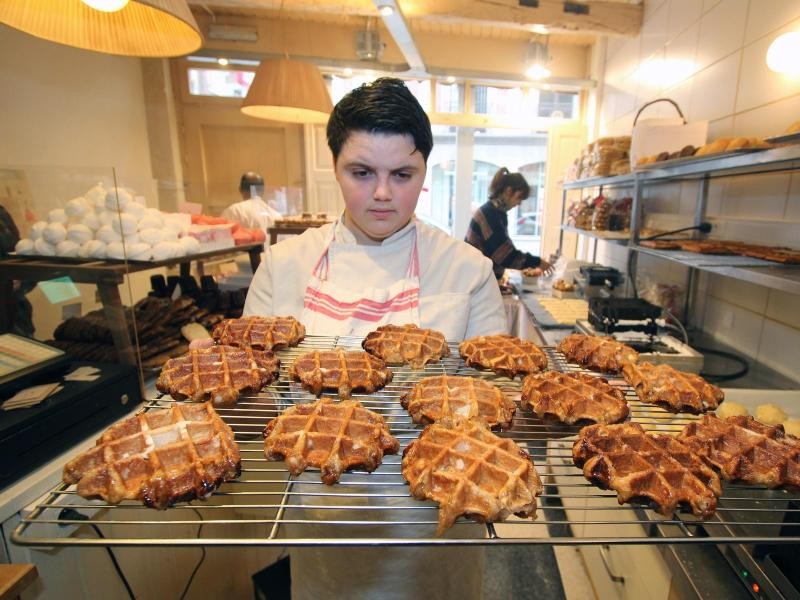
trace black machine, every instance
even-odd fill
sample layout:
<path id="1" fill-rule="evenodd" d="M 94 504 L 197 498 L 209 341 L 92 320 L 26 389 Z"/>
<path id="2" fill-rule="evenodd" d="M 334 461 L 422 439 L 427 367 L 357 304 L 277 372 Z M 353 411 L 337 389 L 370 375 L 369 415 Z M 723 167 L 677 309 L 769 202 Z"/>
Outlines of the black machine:
<path id="1" fill-rule="evenodd" d="M 656 321 L 661 315 L 662 309 L 642 299 L 635 298 L 596 297 L 589 299 L 589 308 L 588 321 L 597 331 L 608 334 L 621 331 L 639 331 L 651 336 L 657 335 L 658 327 Z"/>
<path id="2" fill-rule="evenodd" d="M 612 267 L 608 267 L 596 265 L 584 265 L 579 268 L 580 274 L 586 280 L 584 285 L 595 286 L 604 286 L 610 289 L 613 289 L 624 282 L 624 276 L 619 270 Z"/>

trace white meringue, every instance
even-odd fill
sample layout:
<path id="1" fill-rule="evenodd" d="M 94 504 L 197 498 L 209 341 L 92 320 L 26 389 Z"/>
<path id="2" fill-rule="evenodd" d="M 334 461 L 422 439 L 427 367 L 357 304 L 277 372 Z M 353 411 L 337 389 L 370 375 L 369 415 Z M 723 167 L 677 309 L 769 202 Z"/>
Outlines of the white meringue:
<path id="1" fill-rule="evenodd" d="M 114 219 L 118 219 L 118 214 L 119 213 L 105 210 L 102 210 L 97 213 L 101 225 L 110 225 Z"/>
<path id="2" fill-rule="evenodd" d="M 125 207 L 123 212 L 132 215 L 138 222 L 145 215 L 146 207 L 138 202 L 129 202 Z"/>
<path id="3" fill-rule="evenodd" d="M 82 218 L 87 211 L 89 207 L 87 200 L 83 197 L 76 197 L 67 202 L 64 209 L 67 216 L 73 218 Z"/>
<path id="4" fill-rule="evenodd" d="M 185 250 L 187 255 L 197 253 L 200 248 L 200 242 L 195 238 L 191 236 L 184 236 L 178 240 Z"/>
<path id="5" fill-rule="evenodd" d="M 79 245 L 81 245 L 94 238 L 94 233 L 90 228 L 82 224 L 73 224 L 68 226 L 67 231 L 67 239 L 72 241 Z"/>
<path id="6" fill-rule="evenodd" d="M 114 241 L 107 244 L 106 251 L 108 258 L 115 259 L 124 259 L 125 257 L 124 247 L 121 241 Z"/>
<path id="7" fill-rule="evenodd" d="M 107 210 L 114 211 L 121 210 L 119 211 L 124 211 L 127 204 L 133 201 L 133 200 L 129 192 L 121 188 L 115 188 L 108 192 L 105 197 L 105 206 Z"/>
<path id="8" fill-rule="evenodd" d="M 43 238 L 38 238 L 34 243 L 35 250 L 37 255 L 46 256 L 55 256 L 56 252 L 55 245 L 49 243 Z"/>
<path id="9" fill-rule="evenodd" d="M 132 245 L 126 245 L 127 254 L 129 259 L 136 260 L 147 261 L 152 258 L 152 246 L 149 244 L 140 242 Z"/>
<path id="10" fill-rule="evenodd" d="M 54 245 L 66 239 L 66 229 L 63 224 L 56 222 L 52 222 L 45 227 L 42 233 L 42 238 L 47 242 Z"/>
<path id="11" fill-rule="evenodd" d="M 111 224 L 114 230 L 125 235 L 129 235 L 135 233 L 138 228 L 138 222 L 134 216 L 126 213 L 121 213 L 116 219 L 112 219 Z"/>
<path id="12" fill-rule="evenodd" d="M 87 212 L 83 217 L 80 222 L 83 226 L 84 225 L 93 231 L 97 231 L 102 224 L 98 215 L 94 212 Z"/>
<path id="13" fill-rule="evenodd" d="M 106 257 L 106 245 L 104 242 L 97 240 L 90 240 L 81 246 L 81 248 L 78 255 L 87 258 L 99 258 L 101 259 Z"/>
<path id="14" fill-rule="evenodd" d="M 139 221 L 139 230 L 152 229 L 161 229 L 163 226 L 163 220 L 160 216 L 156 216 L 151 214 L 146 213 Z"/>
<path id="15" fill-rule="evenodd" d="M 34 241 L 40 238 L 47 224 L 45 221 L 38 221 L 32 225 L 28 235 L 30 239 Z"/>
<path id="16" fill-rule="evenodd" d="M 19 240 L 15 246 L 15 252 L 20 255 L 28 255 L 35 254 L 35 245 L 33 240 L 25 238 Z"/>
<path id="17" fill-rule="evenodd" d="M 85 197 L 90 205 L 97 207 L 102 207 L 104 204 L 107 191 L 104 187 L 102 183 L 98 183 L 86 192 Z"/>
<path id="18" fill-rule="evenodd" d="M 78 244 L 71 240 L 63 240 L 56 245 L 56 255 L 64 257 L 75 257 L 78 255 L 78 251 L 80 247 Z"/>
<path id="19" fill-rule="evenodd" d="M 94 238 L 106 244 L 113 242 L 121 242 L 122 236 L 111 227 L 111 225 L 102 225 L 97 231 Z"/>
<path id="20" fill-rule="evenodd" d="M 64 209 L 60 208 L 51 210 L 48 214 L 48 223 L 59 223 L 63 224 L 68 221 L 68 217 Z"/>
<path id="21" fill-rule="evenodd" d="M 183 256 L 184 252 L 180 244 L 176 242 L 164 241 L 153 246 L 153 259 L 157 261 Z"/>
<path id="22" fill-rule="evenodd" d="M 160 243 L 163 239 L 163 233 L 161 229 L 155 228 L 149 228 L 147 229 L 140 229 L 139 233 L 139 237 L 140 241 L 153 245 Z"/>

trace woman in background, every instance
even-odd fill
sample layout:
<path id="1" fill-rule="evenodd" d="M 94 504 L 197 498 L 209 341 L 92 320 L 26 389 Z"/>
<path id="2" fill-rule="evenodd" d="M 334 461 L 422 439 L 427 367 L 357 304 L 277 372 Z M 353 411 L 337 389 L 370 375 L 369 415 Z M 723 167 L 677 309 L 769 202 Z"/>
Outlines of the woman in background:
<path id="1" fill-rule="evenodd" d="M 520 269 L 540 267 L 545 273 L 552 269 L 552 265 L 539 257 L 516 249 L 508 234 L 508 211 L 517 206 L 530 195 L 530 187 L 521 173 L 511 173 L 503 166 L 495 174 L 489 186 L 489 200 L 474 213 L 464 240 L 479 249 L 484 255 L 492 260 L 495 277 L 500 280 L 506 268 Z"/>

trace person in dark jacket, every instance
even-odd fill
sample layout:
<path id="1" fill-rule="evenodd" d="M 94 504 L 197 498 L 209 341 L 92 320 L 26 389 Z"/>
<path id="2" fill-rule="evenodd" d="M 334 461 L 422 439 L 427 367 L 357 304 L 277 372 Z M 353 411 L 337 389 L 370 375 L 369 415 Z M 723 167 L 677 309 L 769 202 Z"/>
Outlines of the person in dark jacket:
<path id="1" fill-rule="evenodd" d="M 0 319 L 4 326 L 0 328 L 25 337 L 33 337 L 34 329 L 32 318 L 32 307 L 25 295 L 35 287 L 35 282 L 13 281 L 9 289 L 0 289 L 0 293 L 3 297 L 3 305 L 0 309 L 6 313 L 4 319 Z M 0 258 L 6 258 L 14 249 L 16 244 L 20 239 L 20 233 L 11 215 L 4 206 L 0 206 Z M 0 331 L 1 334 L 7 331 Z"/>
<path id="2" fill-rule="evenodd" d="M 538 267 L 546 273 L 552 269 L 552 265 L 539 257 L 516 249 L 508 234 L 508 219 L 507 212 L 518 205 L 530 195 L 530 186 L 520 173 L 511 173 L 504 166 L 495 173 L 489 187 L 489 200 L 475 211 L 464 240 L 474 246 L 493 262 L 494 274 L 499 281 L 506 268 L 521 269 Z"/>

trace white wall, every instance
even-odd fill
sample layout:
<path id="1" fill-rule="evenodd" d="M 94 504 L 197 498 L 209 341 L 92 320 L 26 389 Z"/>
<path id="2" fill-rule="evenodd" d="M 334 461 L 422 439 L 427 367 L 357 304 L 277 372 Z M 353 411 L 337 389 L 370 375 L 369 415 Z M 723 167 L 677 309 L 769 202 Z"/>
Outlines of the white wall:
<path id="1" fill-rule="evenodd" d="M 791 79 L 767 70 L 765 59 L 767 47 L 781 32 L 800 31 L 800 2 L 792 0 L 645 0 L 645 18 L 641 34 L 635 38 L 609 40 L 597 135 L 629 134 L 637 108 L 648 101 L 665 95 L 678 101 L 689 121 L 708 119 L 710 140 L 724 136 L 765 136 L 779 134 L 800 117 L 800 78 Z M 795 308 L 800 297 L 722 277 L 702 275 L 700 300 L 694 308 L 693 322 L 743 352 L 794 379 L 800 379 L 800 318 Z M 712 182 L 709 195 L 708 216 L 715 226 L 712 236 L 800 248 L 800 173 L 721 178 Z M 696 184 L 677 184 L 647 189 L 646 211 L 662 213 L 661 223 L 691 223 L 697 195 Z M 640 266 L 662 278 L 683 283 L 686 271 L 656 259 L 640 260 Z M 662 59 L 686 69 L 673 77 L 667 68 L 661 68 L 657 82 L 647 81 L 642 66 Z M 617 248 L 599 248 L 598 259 L 624 264 L 624 253 Z M 648 116 L 673 115 L 671 107 L 664 103 L 648 109 Z"/>

